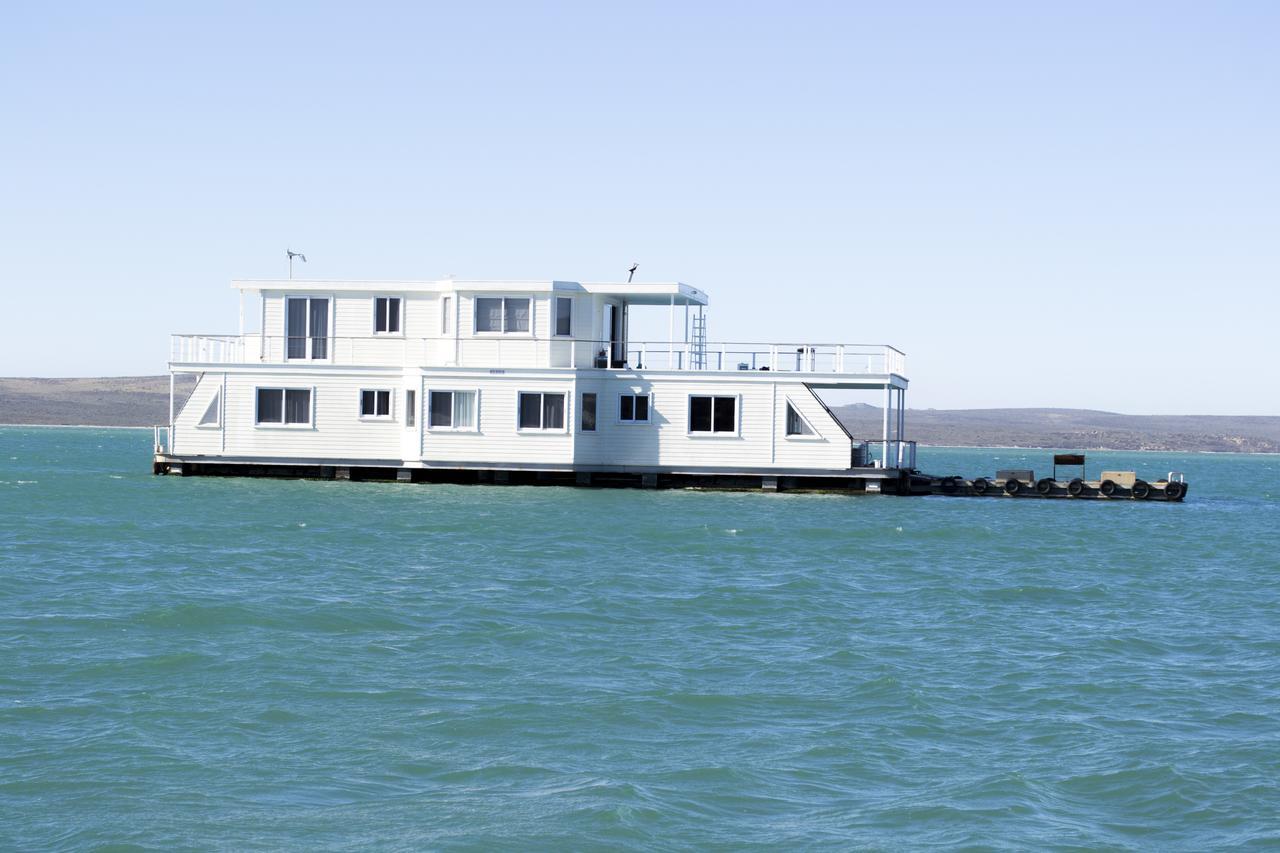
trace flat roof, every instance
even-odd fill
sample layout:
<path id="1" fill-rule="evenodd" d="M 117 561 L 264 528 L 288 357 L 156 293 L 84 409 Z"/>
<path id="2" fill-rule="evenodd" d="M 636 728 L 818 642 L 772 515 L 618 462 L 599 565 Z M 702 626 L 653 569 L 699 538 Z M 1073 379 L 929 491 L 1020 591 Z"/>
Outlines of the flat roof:
<path id="1" fill-rule="evenodd" d="M 492 292 L 540 293 L 559 291 L 572 291 L 616 297 L 636 305 L 670 305 L 673 299 L 676 305 L 708 305 L 708 296 L 705 292 L 680 282 L 581 282 L 561 280 L 480 280 L 458 279 L 424 280 L 338 280 L 304 279 L 236 279 L 230 284 L 233 289 L 250 292 L 276 291 L 311 292 L 318 291 L 371 292 Z"/>

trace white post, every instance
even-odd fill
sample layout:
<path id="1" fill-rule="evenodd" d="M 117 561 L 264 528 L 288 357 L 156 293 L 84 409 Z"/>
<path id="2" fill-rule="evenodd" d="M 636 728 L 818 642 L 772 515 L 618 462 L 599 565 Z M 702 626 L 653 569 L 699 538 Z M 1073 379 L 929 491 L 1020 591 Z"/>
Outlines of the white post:
<path id="1" fill-rule="evenodd" d="M 882 467 L 888 468 L 888 456 L 890 413 L 892 403 L 891 392 L 892 390 L 890 385 L 886 383 L 885 390 L 882 436 L 883 445 L 882 462 Z"/>
<path id="2" fill-rule="evenodd" d="M 905 426 L 905 389 L 899 389 L 898 424 L 898 432 L 897 436 L 900 441 L 904 438 Z"/>
<path id="3" fill-rule="evenodd" d="M 673 345 L 674 333 L 674 318 L 675 296 L 673 293 L 670 298 L 669 315 L 668 354 L 668 367 L 670 368 L 674 361 L 674 349 Z"/>
<path id="4" fill-rule="evenodd" d="M 899 393 L 898 422 L 897 437 L 899 442 L 898 459 L 898 463 L 899 467 L 903 467 L 905 447 L 903 442 L 905 429 L 905 388 L 900 388 Z"/>
<path id="5" fill-rule="evenodd" d="M 176 416 L 175 411 L 175 373 L 170 369 L 170 392 L 169 411 L 168 452 L 174 454 L 174 430 Z"/>
<path id="6" fill-rule="evenodd" d="M 684 341 L 687 345 L 690 340 L 690 306 L 688 301 L 686 300 L 684 307 Z"/>

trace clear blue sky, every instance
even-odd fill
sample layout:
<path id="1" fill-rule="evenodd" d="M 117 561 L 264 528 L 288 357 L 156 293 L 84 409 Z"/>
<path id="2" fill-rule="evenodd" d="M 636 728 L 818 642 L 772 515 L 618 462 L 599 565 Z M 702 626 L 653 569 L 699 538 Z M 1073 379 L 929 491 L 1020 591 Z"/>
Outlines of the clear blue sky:
<path id="1" fill-rule="evenodd" d="M 9 4 L 0 38 L 0 376 L 163 373 L 169 332 L 234 332 L 237 311 L 230 278 L 282 276 L 286 245 L 307 252 L 310 277 L 616 279 L 637 259 L 643 280 L 683 280 L 711 293 L 710 339 L 889 342 L 908 352 L 912 407 L 1071 406 L 1145 413 L 1280 414 L 1280 3 L 756 3 L 139 4 Z"/>

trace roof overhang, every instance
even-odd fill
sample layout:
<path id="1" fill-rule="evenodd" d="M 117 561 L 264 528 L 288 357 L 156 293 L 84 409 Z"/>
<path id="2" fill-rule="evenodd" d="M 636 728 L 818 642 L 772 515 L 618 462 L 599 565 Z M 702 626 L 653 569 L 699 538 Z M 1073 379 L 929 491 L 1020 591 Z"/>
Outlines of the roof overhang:
<path id="1" fill-rule="evenodd" d="M 230 286 L 243 292 L 349 292 L 408 293 L 461 292 L 542 293 L 574 291 L 617 298 L 633 305 L 708 305 L 707 293 L 679 282 L 633 283 L 578 282 L 554 280 L 366 280 L 268 279 L 236 279 Z"/>

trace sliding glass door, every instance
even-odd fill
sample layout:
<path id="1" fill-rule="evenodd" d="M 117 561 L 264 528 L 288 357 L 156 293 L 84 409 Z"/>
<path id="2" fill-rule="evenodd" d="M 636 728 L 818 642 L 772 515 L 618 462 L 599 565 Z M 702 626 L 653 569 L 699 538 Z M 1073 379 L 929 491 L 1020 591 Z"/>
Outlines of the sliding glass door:
<path id="1" fill-rule="evenodd" d="M 291 359 L 328 359 L 329 298 L 288 297 L 286 301 L 286 358 Z"/>

